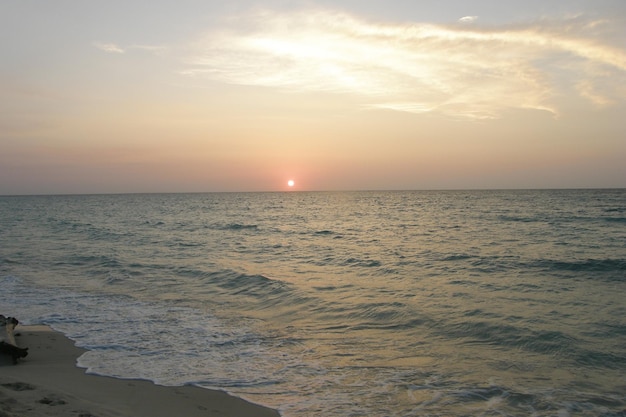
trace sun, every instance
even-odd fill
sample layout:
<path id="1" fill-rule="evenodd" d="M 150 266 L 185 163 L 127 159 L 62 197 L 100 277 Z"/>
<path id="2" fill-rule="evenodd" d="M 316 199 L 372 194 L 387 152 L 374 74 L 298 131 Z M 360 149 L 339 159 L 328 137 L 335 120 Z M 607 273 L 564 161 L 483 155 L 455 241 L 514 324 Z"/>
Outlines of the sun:
<path id="1" fill-rule="evenodd" d="M 289 180 L 288 179 L 287 184 L 290 188 L 293 187 L 294 187 L 295 183 L 295 181 L 293 180 Z"/>

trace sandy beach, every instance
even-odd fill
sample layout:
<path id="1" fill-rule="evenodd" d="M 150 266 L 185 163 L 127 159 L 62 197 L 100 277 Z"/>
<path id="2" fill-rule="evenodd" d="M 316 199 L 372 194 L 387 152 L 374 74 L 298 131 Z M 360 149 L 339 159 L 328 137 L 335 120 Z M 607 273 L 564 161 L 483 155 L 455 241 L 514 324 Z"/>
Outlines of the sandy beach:
<path id="1" fill-rule="evenodd" d="M 46 416 L 101 417 L 169 417 L 174 416 L 197 417 L 201 416 L 242 417 L 279 417 L 278 411 L 253 404 L 219 391 L 190 386 L 178 387 L 164 387 L 142 380 L 126 380 L 85 374 L 85 370 L 76 366 L 76 360 L 84 351 L 63 335 L 45 326 L 18 326 L 16 330 L 18 347 L 29 347 L 29 355 L 14 366 L 9 356 L 0 355 L 0 417 Z"/>

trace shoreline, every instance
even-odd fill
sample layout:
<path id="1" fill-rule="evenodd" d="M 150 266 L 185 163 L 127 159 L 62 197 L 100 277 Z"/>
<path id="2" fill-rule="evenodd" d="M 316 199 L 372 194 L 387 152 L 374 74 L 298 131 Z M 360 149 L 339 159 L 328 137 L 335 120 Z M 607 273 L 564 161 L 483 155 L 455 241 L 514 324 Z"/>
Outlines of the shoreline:
<path id="1" fill-rule="evenodd" d="M 77 366 L 77 360 L 86 350 L 75 346 L 73 341 L 47 326 L 21 326 L 16 327 L 17 346 L 29 348 L 29 354 L 15 365 L 7 355 L 0 355 L 0 415 L 10 417 L 28 415 L 34 417 L 50 415 L 86 417 L 167 417 L 178 415 L 189 417 L 280 417 L 279 413 L 275 410 L 252 403 L 221 391 L 192 386 L 160 386 L 146 380 L 134 379 L 123 379 L 87 374 L 84 369 Z"/>

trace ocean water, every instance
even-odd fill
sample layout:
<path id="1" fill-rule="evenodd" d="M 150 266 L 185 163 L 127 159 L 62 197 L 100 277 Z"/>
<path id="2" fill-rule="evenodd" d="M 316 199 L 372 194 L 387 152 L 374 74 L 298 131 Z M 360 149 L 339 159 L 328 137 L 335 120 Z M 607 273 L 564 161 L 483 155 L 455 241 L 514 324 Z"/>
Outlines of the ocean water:
<path id="1" fill-rule="evenodd" d="M 279 410 L 284 417 L 412 416 L 626 416 L 626 190 L 545 190 L 541 191 L 487 191 L 234 193 L 0 197 L 0 312 L 30 324 L 45 323 L 62 332 L 88 350 L 78 361 L 88 372 L 122 378 L 145 378 L 164 385 L 192 384 L 220 389 Z"/>

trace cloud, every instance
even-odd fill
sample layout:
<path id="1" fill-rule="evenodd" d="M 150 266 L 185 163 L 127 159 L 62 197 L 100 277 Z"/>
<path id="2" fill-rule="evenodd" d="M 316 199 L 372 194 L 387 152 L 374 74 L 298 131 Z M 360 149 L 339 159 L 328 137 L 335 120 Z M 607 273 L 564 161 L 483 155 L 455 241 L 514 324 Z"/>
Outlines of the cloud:
<path id="1" fill-rule="evenodd" d="M 624 50 L 604 44 L 594 33 L 598 26 L 577 18 L 570 21 L 545 21 L 540 25 L 489 28 L 434 25 L 425 23 L 386 25 L 371 23 L 346 14 L 319 11 L 304 13 L 267 12 L 228 22 L 228 28 L 210 31 L 193 45 L 194 53 L 187 58 L 182 74 L 236 84 L 274 87 L 294 91 L 321 91 L 361 96 L 365 106 L 417 113 L 436 112 L 455 117 L 474 119 L 496 118 L 510 108 L 533 109 L 559 115 L 561 101 L 574 97 L 598 105 L 607 105 L 626 99 L 620 92 L 606 88 L 606 84 L 626 80 L 626 54 Z M 472 15 L 460 20 L 467 22 L 476 20 Z"/>
<path id="2" fill-rule="evenodd" d="M 97 42 L 93 45 L 97 48 L 105 52 L 110 53 L 116 53 L 121 54 L 125 53 L 125 50 L 113 43 L 99 43 Z"/>
<path id="3" fill-rule="evenodd" d="M 123 47 L 113 43 L 103 43 L 95 42 L 93 45 L 97 48 L 105 52 L 110 53 L 124 54 L 132 50 L 136 50 L 149 52 L 153 54 L 158 55 L 163 54 L 168 48 L 163 45 L 155 45 L 133 44 L 127 47 Z"/>
<path id="4" fill-rule="evenodd" d="M 471 23 L 477 20 L 478 18 L 478 16 L 467 16 L 460 18 L 458 21 L 461 23 Z"/>

